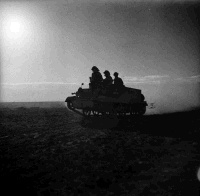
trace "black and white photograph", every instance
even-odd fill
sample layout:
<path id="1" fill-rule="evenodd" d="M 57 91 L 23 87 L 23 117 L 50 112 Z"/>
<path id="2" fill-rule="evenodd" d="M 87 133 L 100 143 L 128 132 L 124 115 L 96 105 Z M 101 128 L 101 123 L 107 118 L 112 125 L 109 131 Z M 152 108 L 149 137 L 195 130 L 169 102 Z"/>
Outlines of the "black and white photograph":
<path id="1" fill-rule="evenodd" d="M 0 0 L 0 175 L 1 185 L 0 192 L 4 195 L 68 196 L 181 196 L 187 195 L 200 196 L 200 1 L 196 0 Z"/>

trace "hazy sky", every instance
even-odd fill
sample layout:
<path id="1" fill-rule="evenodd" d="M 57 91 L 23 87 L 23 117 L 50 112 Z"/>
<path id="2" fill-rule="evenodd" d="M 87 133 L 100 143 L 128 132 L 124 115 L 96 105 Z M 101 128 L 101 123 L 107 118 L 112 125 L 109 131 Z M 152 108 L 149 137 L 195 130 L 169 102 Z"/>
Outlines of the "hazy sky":
<path id="1" fill-rule="evenodd" d="M 127 84 L 155 84 L 175 81 L 179 83 L 188 81 L 197 84 L 200 80 L 200 30 L 199 17 L 200 7 L 198 1 L 169 1 L 165 0 L 161 1 L 156 0 L 152 1 L 101 0 L 99 1 L 89 0 L 33 1 L 0 1 L 0 7 L 1 17 L 0 21 L 1 27 L 1 73 L 2 93 L 2 100 L 6 100 L 6 95 L 10 89 L 14 90 L 19 88 L 26 89 L 27 93 L 21 95 L 22 100 L 31 100 L 28 90 L 40 89 L 43 83 L 51 89 L 52 85 L 60 88 L 67 83 L 74 83 L 79 84 L 83 82 L 88 83 L 91 72 L 91 67 L 95 65 L 99 68 L 102 73 L 106 68 L 112 73 L 117 71 Z M 63 96 L 58 97 L 59 90 L 54 98 L 62 100 Z M 52 100 L 52 98 L 45 97 L 45 90 L 43 100 Z M 33 101 L 37 98 L 37 93 Z"/>

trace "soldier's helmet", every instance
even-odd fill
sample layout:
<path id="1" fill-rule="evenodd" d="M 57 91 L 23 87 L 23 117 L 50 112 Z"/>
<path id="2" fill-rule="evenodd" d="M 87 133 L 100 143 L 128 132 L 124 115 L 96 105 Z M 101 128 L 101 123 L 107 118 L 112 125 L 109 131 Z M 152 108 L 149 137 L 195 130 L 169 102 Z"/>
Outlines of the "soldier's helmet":
<path id="1" fill-rule="evenodd" d="M 104 73 L 106 75 L 110 75 L 110 72 L 107 70 L 105 70 Z"/>
<path id="2" fill-rule="evenodd" d="M 115 73 L 112 75 L 117 76 L 120 75 L 116 72 L 113 72 Z"/>
<path id="3" fill-rule="evenodd" d="M 95 66 L 93 66 L 91 70 L 95 70 L 99 71 L 99 69 Z"/>

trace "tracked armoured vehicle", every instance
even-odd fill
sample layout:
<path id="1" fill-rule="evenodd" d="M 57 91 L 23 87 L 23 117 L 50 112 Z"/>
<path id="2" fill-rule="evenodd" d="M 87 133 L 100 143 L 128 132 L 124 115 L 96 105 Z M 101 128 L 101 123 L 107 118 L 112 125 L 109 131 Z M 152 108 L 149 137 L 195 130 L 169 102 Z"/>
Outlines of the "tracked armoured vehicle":
<path id="1" fill-rule="evenodd" d="M 136 89 L 127 87 L 124 87 L 120 92 L 112 90 L 108 92 L 98 92 L 97 94 L 90 89 L 89 88 L 84 89 L 80 87 L 77 92 L 71 94 L 75 96 L 70 96 L 66 98 L 65 102 L 68 109 L 84 116 L 90 116 L 88 117 L 97 116 L 99 117 L 104 116 L 128 116 L 141 115 L 145 114 L 146 110 L 147 103 L 145 100 L 145 98 L 140 89 Z"/>

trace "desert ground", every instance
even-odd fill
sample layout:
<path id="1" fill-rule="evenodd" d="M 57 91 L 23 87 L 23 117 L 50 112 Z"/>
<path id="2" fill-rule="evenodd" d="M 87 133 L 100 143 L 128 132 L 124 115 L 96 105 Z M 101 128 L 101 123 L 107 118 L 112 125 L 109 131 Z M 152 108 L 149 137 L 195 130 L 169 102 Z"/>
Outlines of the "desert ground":
<path id="1" fill-rule="evenodd" d="M 159 195 L 176 196 L 189 195 L 196 196 L 200 195 L 200 183 L 197 176 L 197 173 L 200 166 L 200 109 L 196 110 L 159 115 L 145 115 L 139 118 L 117 119 L 91 118 L 85 118 L 68 110 L 60 103 L 59 107 L 32 107 L 34 106 L 27 107 L 22 104 L 15 107 L 8 105 L 0 108 L 0 159 L 1 191 L 9 195 L 10 193 L 32 195 L 126 195 Z"/>

